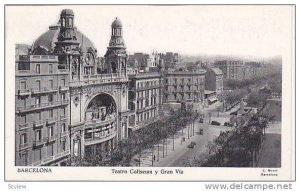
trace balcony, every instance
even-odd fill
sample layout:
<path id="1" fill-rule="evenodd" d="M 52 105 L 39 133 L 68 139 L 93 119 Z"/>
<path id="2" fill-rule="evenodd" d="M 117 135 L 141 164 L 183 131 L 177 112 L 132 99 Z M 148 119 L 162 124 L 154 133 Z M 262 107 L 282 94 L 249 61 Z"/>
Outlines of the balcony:
<path id="1" fill-rule="evenodd" d="M 25 89 L 23 90 L 18 90 L 18 94 L 16 95 L 21 96 L 27 96 L 31 94 L 31 93 L 29 89 Z"/>
<path id="2" fill-rule="evenodd" d="M 58 135 L 57 134 L 53 134 L 53 136 L 44 137 L 43 141 L 49 143 L 55 141 L 58 137 Z"/>
<path id="3" fill-rule="evenodd" d="M 59 107 L 65 105 L 69 104 L 68 103 L 68 100 L 61 100 L 63 101 L 58 101 L 45 103 L 29 105 L 30 106 L 25 106 L 17 107 L 16 109 L 16 113 L 22 113 L 29 112 L 41 109 L 46 109 L 54 107 Z"/>
<path id="4" fill-rule="evenodd" d="M 66 151 L 64 151 L 59 153 L 54 156 L 55 161 L 56 160 L 63 157 L 70 155 L 70 151 L 68 150 Z"/>
<path id="5" fill-rule="evenodd" d="M 68 69 L 59 69 L 57 70 L 59 74 L 69 74 L 69 73 Z"/>
<path id="6" fill-rule="evenodd" d="M 137 109 L 137 113 L 139 113 L 144 112 L 148 110 L 154 109 L 159 106 L 156 104 L 153 105 L 151 105 L 141 108 Z"/>
<path id="7" fill-rule="evenodd" d="M 33 127 L 34 129 L 38 128 L 42 128 L 45 123 L 44 120 L 40 120 L 36 121 L 33 121 Z"/>
<path id="8" fill-rule="evenodd" d="M 33 142 L 33 146 L 36 147 L 44 144 L 43 139 L 39 139 L 41 140 L 34 140 Z"/>
<path id="9" fill-rule="evenodd" d="M 109 124 L 116 121 L 116 117 L 114 116 L 110 116 L 112 117 L 106 117 L 108 118 L 104 120 L 98 119 L 93 119 L 89 121 L 88 121 L 84 124 L 86 124 L 86 127 L 97 126 L 102 126 L 108 124 Z"/>
<path id="10" fill-rule="evenodd" d="M 25 143 L 19 144 L 19 149 L 22 150 L 20 149 L 25 149 L 29 147 L 28 141 L 27 143 Z"/>
<path id="11" fill-rule="evenodd" d="M 150 85 L 146 86 L 133 88 L 133 90 L 141 91 L 144 90 L 148 90 L 160 88 L 160 86 L 158 85 Z"/>
<path id="12" fill-rule="evenodd" d="M 84 139 L 86 140 L 84 142 L 85 146 L 101 143 L 107 141 L 115 137 L 117 133 L 114 131 L 112 132 L 108 134 L 108 133 L 99 137 L 95 138 Z"/>
<path id="13" fill-rule="evenodd" d="M 120 75 L 116 73 L 110 73 L 112 74 L 108 74 L 90 75 L 86 75 L 79 78 L 75 76 L 72 76 L 72 78 L 69 84 L 70 84 L 70 87 L 82 86 L 86 85 L 101 84 L 117 82 L 127 82 L 128 80 L 128 78 L 124 76 Z"/>
<path id="14" fill-rule="evenodd" d="M 59 91 L 61 92 L 70 90 L 69 89 L 69 87 L 67 86 L 59 86 Z"/>
<path id="15" fill-rule="evenodd" d="M 19 129 L 22 130 L 27 129 L 29 127 L 28 124 L 29 123 L 25 123 L 23 124 L 19 124 Z"/>
<path id="16" fill-rule="evenodd" d="M 61 132 L 60 135 L 60 137 L 65 137 L 69 135 L 69 132 L 67 131 L 63 132 Z"/>
<path id="17" fill-rule="evenodd" d="M 49 87 L 45 87 L 43 88 L 34 88 L 36 89 L 32 88 L 31 91 L 31 93 L 35 95 L 42 94 L 53 93 L 59 90 L 58 89 L 57 87 L 51 87 L 53 88 Z"/>
<path id="18" fill-rule="evenodd" d="M 56 121 L 53 117 L 52 119 L 46 119 L 46 126 L 48 126 L 52 125 L 56 123 Z"/>

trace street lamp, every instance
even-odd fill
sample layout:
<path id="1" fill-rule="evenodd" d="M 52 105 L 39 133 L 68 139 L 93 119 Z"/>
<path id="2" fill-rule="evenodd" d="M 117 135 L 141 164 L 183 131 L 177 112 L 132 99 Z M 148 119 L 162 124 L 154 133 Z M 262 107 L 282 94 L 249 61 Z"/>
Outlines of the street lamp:
<path id="1" fill-rule="evenodd" d="M 154 145 L 150 148 L 152 148 L 152 167 L 154 162 L 155 161 L 154 150 L 154 148 L 155 150 Z"/>
<path id="2" fill-rule="evenodd" d="M 158 149 L 157 162 L 159 162 L 159 141 L 158 144 Z"/>

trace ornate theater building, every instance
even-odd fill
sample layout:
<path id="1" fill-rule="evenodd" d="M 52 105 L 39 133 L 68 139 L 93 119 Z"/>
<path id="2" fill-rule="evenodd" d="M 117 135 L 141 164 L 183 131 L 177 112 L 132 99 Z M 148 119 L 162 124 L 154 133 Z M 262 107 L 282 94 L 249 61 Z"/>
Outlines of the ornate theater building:
<path id="1" fill-rule="evenodd" d="M 71 156 L 82 156 L 88 153 L 96 153 L 106 158 L 116 146 L 117 141 L 128 136 L 128 94 L 127 55 L 125 46 L 122 36 L 122 23 L 116 18 L 111 27 L 111 37 L 103 63 L 99 63 L 97 51 L 90 40 L 76 29 L 74 25 L 74 14 L 72 10 L 66 9 L 61 12 L 58 25 L 50 26 L 48 31 L 40 36 L 34 43 L 28 52 L 20 50 L 16 51 L 16 93 L 15 97 L 16 107 L 16 137 L 15 165 L 19 166 L 54 165 L 66 165 L 65 161 Z"/>
<path id="2" fill-rule="evenodd" d="M 135 68 L 127 68 L 128 58 L 123 38 L 122 24 L 119 19 L 115 19 L 111 25 L 111 37 L 104 58 L 99 57 L 93 43 L 74 26 L 74 12 L 69 9 L 63 9 L 58 24 L 49 27 L 49 30 L 36 39 L 31 47 L 24 45 L 16 45 L 15 74 L 15 165 L 20 166 L 59 165 L 68 165 L 68 160 L 74 156 L 92 156 L 97 155 L 109 160 L 111 154 L 116 148 L 119 141 L 125 138 L 132 138 L 132 133 L 144 127 L 152 121 L 159 118 L 163 104 L 170 104 L 180 101 L 195 103 L 202 103 L 204 91 L 204 72 L 200 71 L 189 73 L 183 71 L 169 72 L 165 71 L 163 60 L 150 58 L 146 70 L 139 70 Z"/>

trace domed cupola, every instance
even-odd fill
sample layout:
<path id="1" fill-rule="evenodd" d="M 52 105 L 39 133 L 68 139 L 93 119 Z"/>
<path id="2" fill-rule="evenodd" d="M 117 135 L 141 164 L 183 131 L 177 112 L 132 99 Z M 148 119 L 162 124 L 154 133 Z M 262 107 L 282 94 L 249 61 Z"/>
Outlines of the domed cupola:
<path id="1" fill-rule="evenodd" d="M 74 22 L 74 14 L 72 10 L 68 9 L 63 9 L 60 15 L 60 29 L 58 37 L 56 44 L 56 52 L 58 53 L 62 53 L 61 50 L 62 49 L 66 52 L 71 51 L 76 54 L 78 54 L 79 47 L 79 43 L 77 40 L 77 36 L 75 31 Z"/>
<path id="2" fill-rule="evenodd" d="M 110 47 L 116 47 L 125 48 L 124 39 L 123 41 L 122 34 L 122 24 L 121 22 L 117 17 L 113 22 L 111 26 L 111 38 L 109 44 Z"/>
<path id="3" fill-rule="evenodd" d="M 68 69 L 72 71 L 72 75 L 89 74 L 96 74 L 96 65 L 97 51 L 90 39 L 83 34 L 75 27 L 74 22 L 74 12 L 70 9 L 65 9 L 61 11 L 60 18 L 57 24 L 49 27 L 49 30 L 36 39 L 33 44 L 31 54 L 36 55 L 49 55 L 47 54 L 57 55 L 59 60 L 59 68 L 64 69 Z"/>
<path id="4" fill-rule="evenodd" d="M 121 21 L 117 18 L 116 18 L 111 25 L 111 37 L 107 51 L 104 57 L 105 57 L 105 69 L 107 73 L 118 73 L 119 75 L 126 76 L 127 64 L 128 54 L 127 56 L 125 44 L 123 40 L 122 25 Z"/>
<path id="5" fill-rule="evenodd" d="M 114 22 L 113 22 L 111 26 L 113 27 L 111 28 L 122 28 L 122 24 L 120 20 L 117 18 L 116 18 Z"/>

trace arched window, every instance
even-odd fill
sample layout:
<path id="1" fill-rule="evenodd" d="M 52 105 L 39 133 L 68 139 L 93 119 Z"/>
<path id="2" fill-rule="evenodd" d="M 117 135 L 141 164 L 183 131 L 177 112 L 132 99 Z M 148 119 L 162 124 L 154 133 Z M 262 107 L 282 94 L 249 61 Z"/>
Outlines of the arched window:
<path id="1" fill-rule="evenodd" d="M 65 27 L 65 18 L 62 18 L 62 26 Z"/>
<path id="2" fill-rule="evenodd" d="M 68 26 L 72 27 L 73 26 L 73 22 L 72 18 L 69 18 L 69 21 Z"/>

